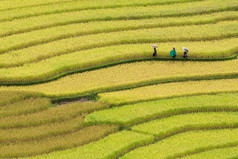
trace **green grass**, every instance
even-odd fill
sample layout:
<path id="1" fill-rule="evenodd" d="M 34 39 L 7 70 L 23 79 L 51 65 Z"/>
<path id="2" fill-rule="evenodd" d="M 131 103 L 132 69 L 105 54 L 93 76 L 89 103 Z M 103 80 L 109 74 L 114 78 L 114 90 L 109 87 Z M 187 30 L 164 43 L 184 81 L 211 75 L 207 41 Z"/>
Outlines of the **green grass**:
<path id="1" fill-rule="evenodd" d="M 169 117 L 156 120 L 138 125 L 132 127 L 132 130 L 138 132 L 146 133 L 154 135 L 158 138 L 162 138 L 168 136 L 181 132 L 191 130 L 210 128 L 210 129 L 214 128 L 225 127 L 230 127 L 230 128 L 234 127 L 238 128 L 238 113 L 236 112 L 212 112 L 206 113 L 208 112 L 202 113 L 196 113 L 177 115 Z"/>
<path id="2" fill-rule="evenodd" d="M 154 144 L 136 149 L 128 153 L 124 156 L 119 159 L 131 159 L 129 158 L 138 159 L 145 158 L 147 159 L 170 158 L 170 159 L 184 156 L 188 154 L 199 153 L 197 152 L 203 151 L 208 149 L 212 149 L 215 147 L 220 147 L 238 144 L 238 140 L 237 136 L 238 132 L 238 129 L 223 129 L 219 130 L 197 131 L 193 131 L 180 134 L 165 139 L 161 141 Z"/>
<path id="3" fill-rule="evenodd" d="M 123 126 L 127 126 L 143 122 L 154 119 L 159 118 L 180 114 L 184 114 L 194 112 L 199 112 L 222 111 L 237 111 L 238 106 L 237 99 L 238 98 L 237 94 L 221 94 L 217 95 L 205 95 L 189 97 L 176 98 L 172 99 L 166 99 L 154 101 L 140 103 L 111 108 L 111 109 L 95 112 L 86 116 L 85 122 L 88 124 L 105 123 L 111 123 L 118 124 Z"/>
<path id="4" fill-rule="evenodd" d="M 78 158 L 83 159 L 94 159 L 98 158 L 109 159 L 117 157 L 117 156 L 126 151 L 136 146 L 149 142 L 153 140 L 153 136 L 138 133 L 129 131 L 122 131 L 117 133 L 116 133 L 90 144 L 68 150 L 55 152 L 52 153 L 30 158 L 28 159 L 57 159 L 59 158 L 64 159 L 69 158 L 74 159 Z"/>

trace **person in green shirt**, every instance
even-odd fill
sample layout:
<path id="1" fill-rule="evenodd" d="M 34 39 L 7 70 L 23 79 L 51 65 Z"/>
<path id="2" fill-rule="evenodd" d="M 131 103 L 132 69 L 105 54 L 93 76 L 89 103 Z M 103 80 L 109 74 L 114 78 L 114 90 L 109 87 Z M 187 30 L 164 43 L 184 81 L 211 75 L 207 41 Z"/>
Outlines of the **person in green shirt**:
<path id="1" fill-rule="evenodd" d="M 170 53 L 171 57 L 175 58 L 176 56 L 176 54 L 175 47 L 172 48 L 174 49 L 170 51 Z"/>

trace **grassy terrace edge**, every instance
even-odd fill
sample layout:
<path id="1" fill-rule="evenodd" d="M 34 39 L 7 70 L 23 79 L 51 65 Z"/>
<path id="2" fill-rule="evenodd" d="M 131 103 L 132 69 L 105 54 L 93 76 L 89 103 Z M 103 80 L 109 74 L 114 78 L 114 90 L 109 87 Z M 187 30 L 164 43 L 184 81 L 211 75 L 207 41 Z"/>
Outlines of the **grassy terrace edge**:
<path id="1" fill-rule="evenodd" d="M 25 82 L 12 82 L 14 83 L 8 82 L 0 82 L 0 86 L 19 86 L 34 85 L 49 82 L 59 79 L 68 75 L 85 72 L 87 71 L 91 71 L 99 69 L 105 68 L 122 64 L 137 62 L 148 61 L 221 61 L 237 59 L 238 55 L 237 53 L 227 57 L 221 58 L 189 58 L 185 59 L 183 58 L 179 58 L 179 57 L 174 59 L 169 57 L 159 57 L 137 58 L 122 60 L 117 61 L 104 64 L 100 65 L 92 66 L 87 68 L 83 68 L 75 70 L 59 73 L 58 75 L 54 75 L 51 77 L 39 80 L 32 80 Z M 187 79 L 185 79 L 183 80 L 169 81 L 172 82 L 183 81 Z M 214 78 L 209 78 L 212 79 L 221 79 L 218 77 L 212 77 Z M 157 82 L 153 82 L 150 84 L 155 84 L 159 82 Z M 232 78 L 237 77 L 237 75 L 233 76 L 232 76 Z M 231 78 L 231 77 L 227 77 L 227 78 Z M 142 86 L 146 85 L 144 84 L 145 85 L 140 85 Z M 193 79 L 188 79 L 191 80 Z"/>

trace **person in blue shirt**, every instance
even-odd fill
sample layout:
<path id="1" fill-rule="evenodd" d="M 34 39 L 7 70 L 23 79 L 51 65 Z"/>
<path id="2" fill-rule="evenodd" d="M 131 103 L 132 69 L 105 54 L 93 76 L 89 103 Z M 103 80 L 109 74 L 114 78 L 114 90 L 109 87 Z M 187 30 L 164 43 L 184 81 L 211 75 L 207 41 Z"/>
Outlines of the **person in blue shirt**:
<path id="1" fill-rule="evenodd" d="M 170 53 L 171 57 L 175 58 L 176 56 L 176 54 L 175 47 L 172 48 L 174 49 L 170 51 Z"/>
<path id="2" fill-rule="evenodd" d="M 188 56 L 186 51 L 184 51 L 183 58 L 187 58 Z"/>
<path id="3" fill-rule="evenodd" d="M 188 56 L 188 52 L 189 52 L 187 48 L 185 47 L 183 47 L 184 53 L 183 54 L 183 58 L 187 58 Z"/>

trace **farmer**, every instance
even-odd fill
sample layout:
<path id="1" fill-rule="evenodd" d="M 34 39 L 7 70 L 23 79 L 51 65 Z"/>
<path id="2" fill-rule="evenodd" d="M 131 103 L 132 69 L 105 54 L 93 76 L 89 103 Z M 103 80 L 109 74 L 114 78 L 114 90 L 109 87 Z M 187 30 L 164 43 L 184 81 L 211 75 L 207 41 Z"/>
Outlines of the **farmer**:
<path id="1" fill-rule="evenodd" d="M 187 55 L 189 51 L 188 50 L 186 47 L 183 47 L 184 53 L 183 54 L 183 58 L 187 58 L 189 56 Z"/>
<path id="2" fill-rule="evenodd" d="M 183 58 L 186 58 L 188 56 L 186 51 L 184 51 L 183 56 Z"/>
<path id="3" fill-rule="evenodd" d="M 154 49 L 153 57 L 156 57 L 157 55 L 157 50 L 155 49 L 159 46 L 153 45 L 152 46 Z"/>
<path id="4" fill-rule="evenodd" d="M 154 57 L 158 56 L 157 55 L 157 51 L 155 47 L 154 48 L 153 58 Z"/>
<path id="5" fill-rule="evenodd" d="M 176 54 L 175 47 L 172 48 L 174 49 L 170 51 L 170 53 L 171 57 L 175 58 L 176 56 Z"/>

